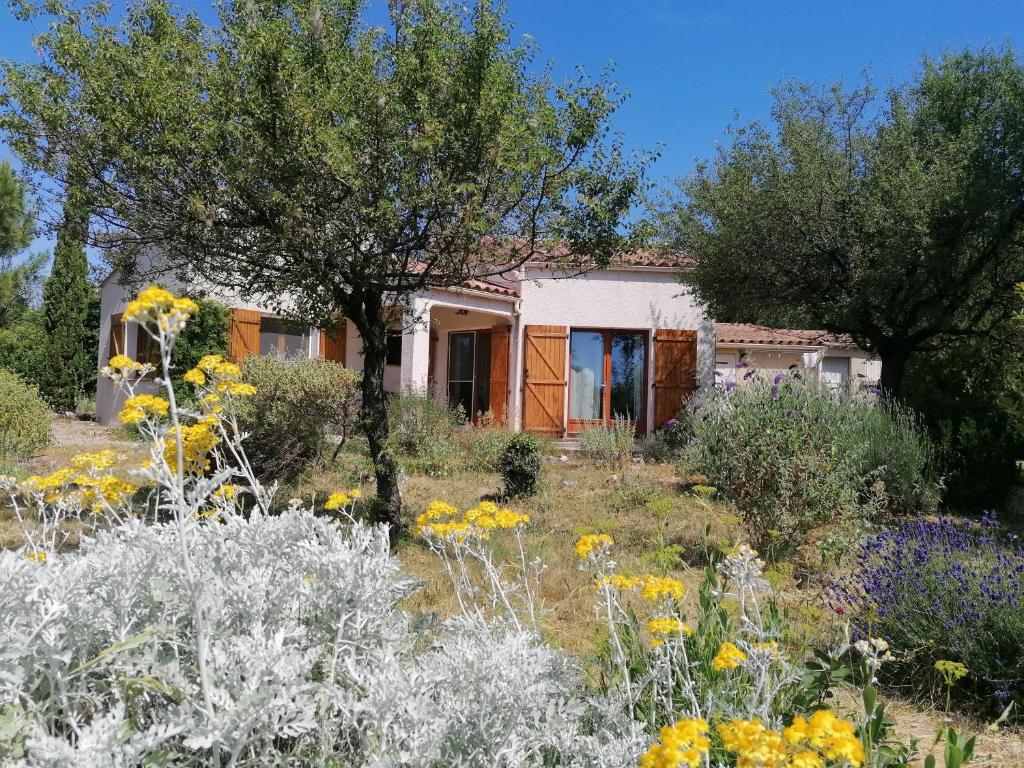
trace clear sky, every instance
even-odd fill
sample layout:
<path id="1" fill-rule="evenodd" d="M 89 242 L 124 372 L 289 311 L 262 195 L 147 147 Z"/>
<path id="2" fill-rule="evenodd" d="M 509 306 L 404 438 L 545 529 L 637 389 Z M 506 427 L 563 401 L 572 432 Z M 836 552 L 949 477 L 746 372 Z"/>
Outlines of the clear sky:
<path id="1" fill-rule="evenodd" d="M 825 83 L 842 79 L 852 83 L 866 67 L 880 85 L 911 79 L 923 55 L 972 46 L 1012 44 L 1024 57 L 1024 0 L 732 0 L 506 0 L 516 35 L 530 34 L 540 46 L 541 57 L 553 61 L 557 75 L 570 75 L 579 64 L 595 75 L 610 63 L 615 65 L 615 78 L 630 95 L 614 122 L 629 146 L 652 148 L 664 144 L 663 156 L 653 169 L 655 179 L 662 182 L 688 172 L 695 158 L 709 155 L 738 111 L 743 121 L 765 117 L 770 103 L 768 89 L 788 76 Z M 5 5 L 0 14 L 0 57 L 33 61 L 32 28 L 13 19 Z M 210 7 L 192 3 L 206 17 Z M 5 147 L 0 147 L 0 157 L 9 155 Z"/>

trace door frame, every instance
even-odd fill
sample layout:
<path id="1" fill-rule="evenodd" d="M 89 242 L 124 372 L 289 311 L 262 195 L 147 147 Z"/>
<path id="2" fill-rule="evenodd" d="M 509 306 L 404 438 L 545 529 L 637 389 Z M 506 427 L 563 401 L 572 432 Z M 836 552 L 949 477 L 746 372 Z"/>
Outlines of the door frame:
<path id="1" fill-rule="evenodd" d="M 569 326 L 568 332 L 566 362 L 567 368 L 566 383 L 567 395 L 565 423 L 566 435 L 576 435 L 588 428 L 611 424 L 615 415 L 611 413 L 612 365 L 612 337 L 616 334 L 636 334 L 642 337 L 644 354 L 641 411 L 633 422 L 635 432 L 639 435 L 646 434 L 649 403 L 649 377 L 651 341 L 651 330 L 640 328 L 612 328 L 578 327 Z M 586 332 L 601 333 L 604 337 L 604 355 L 603 359 L 605 387 L 602 397 L 602 404 L 605 415 L 604 419 L 575 419 L 571 418 L 572 408 L 572 336 L 573 332 Z"/>

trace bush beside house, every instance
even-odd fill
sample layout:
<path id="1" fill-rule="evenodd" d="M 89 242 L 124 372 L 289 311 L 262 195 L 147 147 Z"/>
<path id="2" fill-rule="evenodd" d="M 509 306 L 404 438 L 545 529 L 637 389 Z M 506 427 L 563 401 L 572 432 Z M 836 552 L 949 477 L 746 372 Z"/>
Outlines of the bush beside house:
<path id="1" fill-rule="evenodd" d="M 0 460 L 22 459 L 30 457 L 47 447 L 51 441 L 51 413 L 40 395 L 37 387 L 27 383 L 14 373 L 0 369 Z"/>

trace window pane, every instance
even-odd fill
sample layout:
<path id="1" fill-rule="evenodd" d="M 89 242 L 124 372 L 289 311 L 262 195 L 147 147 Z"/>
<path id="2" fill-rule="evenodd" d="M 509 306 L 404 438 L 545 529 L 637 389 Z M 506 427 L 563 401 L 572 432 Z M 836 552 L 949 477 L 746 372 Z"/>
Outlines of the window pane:
<path id="1" fill-rule="evenodd" d="M 570 341 L 570 419 L 603 419 L 604 353 L 604 334 L 590 331 L 572 331 Z"/>
<path id="2" fill-rule="evenodd" d="M 490 407 L 490 374 L 491 336 L 490 332 L 477 332 L 476 337 L 476 355 L 475 374 L 476 390 L 473 417 L 479 414 L 487 412 Z"/>
<path id="3" fill-rule="evenodd" d="M 453 333 L 449 335 L 449 360 L 448 377 L 449 381 L 472 381 L 474 368 L 474 352 L 475 334 L 471 332 L 467 333 Z M 472 403 L 468 403 L 470 409 L 466 412 L 471 414 L 471 407 Z"/>
<path id="4" fill-rule="evenodd" d="M 308 336 L 307 329 L 295 323 L 278 318 L 262 318 L 260 322 L 260 355 L 287 358 L 304 357 L 308 356 Z"/>
<path id="5" fill-rule="evenodd" d="M 403 337 L 401 333 L 389 333 L 387 339 L 386 356 L 385 365 L 401 365 L 402 351 L 402 343 Z"/>
<path id="6" fill-rule="evenodd" d="M 643 335 L 638 333 L 614 333 L 612 337 L 612 365 L 611 416 L 624 416 L 634 421 L 639 420 L 643 406 L 643 386 L 645 370 L 645 340 Z"/>
<path id="7" fill-rule="evenodd" d="M 473 385 L 472 381 L 458 382 L 450 382 L 448 386 L 448 402 L 453 407 L 461 407 L 464 416 L 468 417 L 472 413 Z"/>

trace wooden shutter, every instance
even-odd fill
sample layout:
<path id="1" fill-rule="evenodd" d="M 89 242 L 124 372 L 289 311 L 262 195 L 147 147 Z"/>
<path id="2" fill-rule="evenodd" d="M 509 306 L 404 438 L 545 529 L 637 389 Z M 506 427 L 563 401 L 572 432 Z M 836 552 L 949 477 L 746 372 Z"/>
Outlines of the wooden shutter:
<path id="1" fill-rule="evenodd" d="M 682 403 L 696 388 L 696 350 L 697 336 L 696 331 L 690 330 L 656 329 L 655 336 L 654 369 L 654 427 L 658 428 L 670 419 L 677 416 Z"/>
<path id="2" fill-rule="evenodd" d="M 231 310 L 231 321 L 229 334 L 228 353 L 231 359 L 240 364 L 250 357 L 258 356 L 260 347 L 260 327 L 261 315 L 258 311 L 235 308 Z"/>
<path id="3" fill-rule="evenodd" d="M 122 314 L 118 313 L 111 316 L 111 320 L 108 350 L 108 360 L 115 356 L 125 354 L 125 326 Z M 140 328 L 139 331 L 144 333 Z"/>
<path id="4" fill-rule="evenodd" d="M 564 409 L 566 382 L 567 328 L 563 326 L 525 325 L 524 348 L 523 428 L 531 431 L 560 436 L 564 433 Z"/>
<path id="5" fill-rule="evenodd" d="M 491 332 L 490 355 L 489 394 L 489 408 L 497 424 L 505 426 L 507 414 L 510 343 L 510 326 L 493 326 Z"/>
<path id="6" fill-rule="evenodd" d="M 321 329 L 320 334 L 320 356 L 324 359 L 346 365 L 346 357 L 347 327 L 344 321 L 338 326 L 330 330 Z"/>

